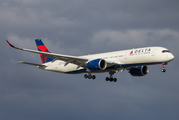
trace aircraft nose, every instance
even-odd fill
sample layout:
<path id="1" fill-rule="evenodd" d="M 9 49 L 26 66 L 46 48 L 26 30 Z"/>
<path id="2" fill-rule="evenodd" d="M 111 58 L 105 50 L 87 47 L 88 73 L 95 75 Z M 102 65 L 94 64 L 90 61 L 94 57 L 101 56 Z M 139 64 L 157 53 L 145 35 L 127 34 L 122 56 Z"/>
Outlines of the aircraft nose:
<path id="1" fill-rule="evenodd" d="M 171 54 L 168 56 L 171 61 L 174 59 L 174 55 L 172 54 Z"/>

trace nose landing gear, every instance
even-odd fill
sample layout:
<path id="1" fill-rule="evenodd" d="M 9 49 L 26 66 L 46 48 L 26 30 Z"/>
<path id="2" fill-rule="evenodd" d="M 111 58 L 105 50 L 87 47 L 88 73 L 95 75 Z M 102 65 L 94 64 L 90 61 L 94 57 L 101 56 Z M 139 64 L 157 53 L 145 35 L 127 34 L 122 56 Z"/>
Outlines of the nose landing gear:
<path id="1" fill-rule="evenodd" d="M 161 71 L 163 72 L 166 72 L 166 69 L 164 68 L 163 67 Z"/>
<path id="2" fill-rule="evenodd" d="M 167 63 L 162 63 L 163 67 L 161 71 L 164 72 L 166 72 L 165 65 L 167 65 Z"/>

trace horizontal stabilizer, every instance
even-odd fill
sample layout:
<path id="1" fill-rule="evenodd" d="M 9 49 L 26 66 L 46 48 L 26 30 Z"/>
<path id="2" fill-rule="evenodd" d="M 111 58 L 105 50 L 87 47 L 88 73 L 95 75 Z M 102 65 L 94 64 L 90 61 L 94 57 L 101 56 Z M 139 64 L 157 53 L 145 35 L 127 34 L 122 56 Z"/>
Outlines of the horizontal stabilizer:
<path id="1" fill-rule="evenodd" d="M 35 66 L 42 67 L 48 67 L 45 65 L 39 64 L 31 63 L 20 61 L 17 62 L 19 63 L 26 64 Z"/>

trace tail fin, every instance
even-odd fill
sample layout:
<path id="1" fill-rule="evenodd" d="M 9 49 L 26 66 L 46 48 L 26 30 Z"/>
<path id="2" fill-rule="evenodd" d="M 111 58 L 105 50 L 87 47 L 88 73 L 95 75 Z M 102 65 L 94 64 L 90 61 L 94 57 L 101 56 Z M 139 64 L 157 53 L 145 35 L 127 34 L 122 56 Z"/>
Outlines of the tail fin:
<path id="1" fill-rule="evenodd" d="M 37 47 L 38 50 L 44 52 L 48 52 L 49 54 L 49 51 L 41 40 L 42 39 L 35 39 L 35 40 Z M 43 64 L 44 63 L 49 62 L 53 60 L 52 58 L 49 58 L 42 54 L 40 54 L 40 56 Z"/>

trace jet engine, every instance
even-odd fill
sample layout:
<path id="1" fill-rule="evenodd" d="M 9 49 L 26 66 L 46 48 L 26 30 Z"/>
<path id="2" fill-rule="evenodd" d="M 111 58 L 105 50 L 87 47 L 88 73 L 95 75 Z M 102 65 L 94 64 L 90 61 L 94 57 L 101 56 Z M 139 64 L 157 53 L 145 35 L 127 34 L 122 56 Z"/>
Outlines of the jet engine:
<path id="1" fill-rule="evenodd" d="M 149 70 L 147 66 L 138 66 L 136 67 L 132 67 L 129 72 L 132 76 L 146 76 L 144 75 L 148 74 Z"/>
<path id="2" fill-rule="evenodd" d="M 102 59 L 94 59 L 96 60 L 89 61 L 87 64 L 87 68 L 91 70 L 102 70 L 106 69 L 107 65 L 106 61 Z"/>

